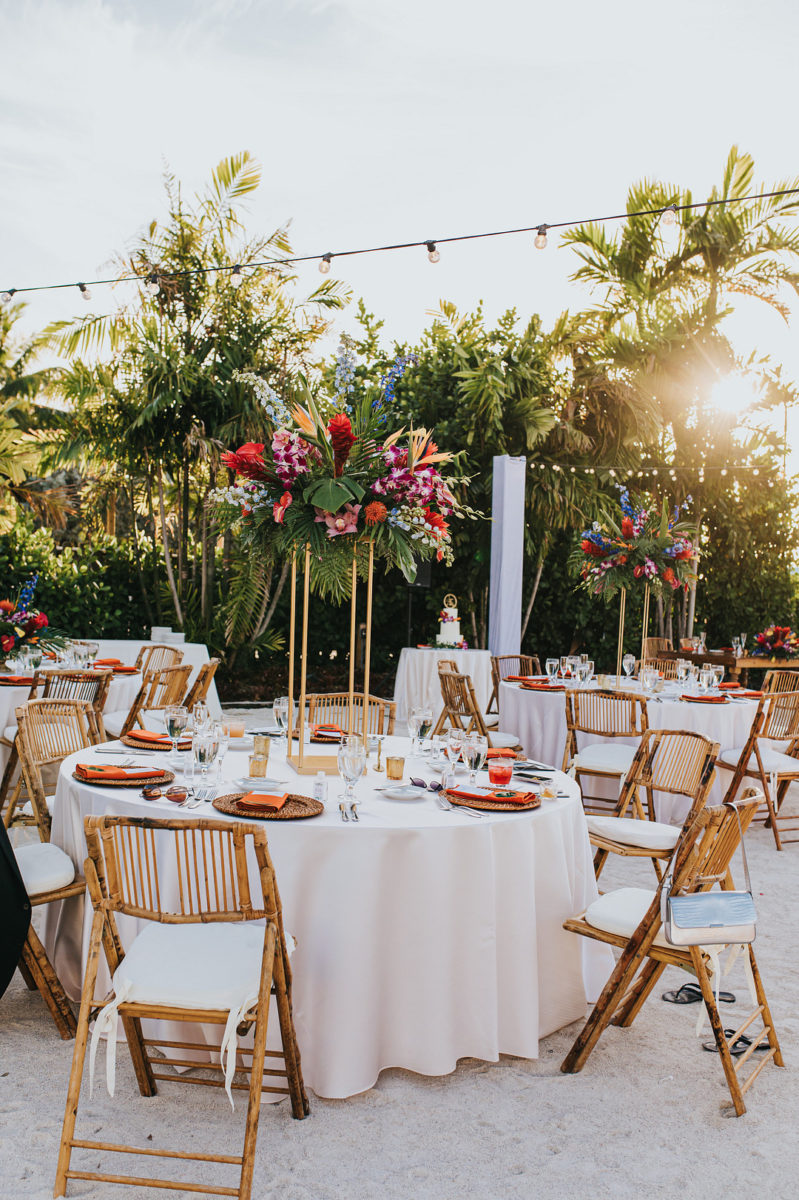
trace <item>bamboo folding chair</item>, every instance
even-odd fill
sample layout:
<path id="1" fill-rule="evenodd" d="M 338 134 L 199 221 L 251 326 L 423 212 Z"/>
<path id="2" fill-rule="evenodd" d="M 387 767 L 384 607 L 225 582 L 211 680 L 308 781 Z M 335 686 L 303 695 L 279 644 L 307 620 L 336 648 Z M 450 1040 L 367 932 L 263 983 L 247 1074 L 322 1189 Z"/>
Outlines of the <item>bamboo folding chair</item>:
<path id="1" fill-rule="evenodd" d="M 646 660 L 658 658 L 659 654 L 663 651 L 673 651 L 673 646 L 671 640 L 667 638 L 655 637 L 647 637 L 643 639 L 643 658 Z"/>
<path id="2" fill-rule="evenodd" d="M 563 923 L 565 929 L 619 948 L 622 953 L 589 1018 L 560 1068 L 565 1073 L 580 1072 L 608 1024 L 629 1028 L 668 964 L 678 966 L 696 975 L 710 1021 L 735 1112 L 739 1117 L 746 1111 L 743 1096 L 768 1061 L 784 1065 L 752 945 L 745 946 L 758 1003 L 730 1038 L 726 1039 L 709 974 L 710 955 L 701 947 L 678 947 L 668 944 L 662 931 L 660 887 L 656 892 L 627 887 L 601 896 L 584 913 Z M 749 794 L 738 803 L 703 809 L 681 835 L 675 857 L 673 887 L 685 895 L 711 889 L 716 882 L 725 890 L 731 890 L 730 862 L 762 798 L 759 794 Z M 760 1034 L 734 1064 L 729 1049 L 759 1017 L 769 1046 L 750 1075 L 742 1083 L 738 1075 L 760 1042 Z"/>
<path id="3" fill-rule="evenodd" d="M 352 721 L 350 723 L 349 692 L 317 694 L 308 695 L 309 709 L 308 721 L 311 727 L 318 724 L 338 725 L 343 731 L 358 734 L 363 733 L 363 715 L 365 698 L 363 693 L 353 693 Z M 381 735 L 394 733 L 396 714 L 396 706 L 394 702 L 369 695 L 367 703 L 367 733 Z"/>
<path id="4" fill-rule="evenodd" d="M 617 809 L 613 816 L 587 815 L 586 820 L 591 844 L 596 848 L 594 866 L 597 880 L 610 854 L 651 858 L 658 880 L 662 874 L 659 861 L 670 859 L 681 833 L 680 827 L 657 821 L 655 793 L 685 797 L 692 801 L 681 829 L 691 824 L 706 803 L 714 777 L 714 765 L 720 746 L 699 733 L 650 729 L 645 730 L 621 789 Z M 645 803 L 640 796 L 644 791 Z"/>
<path id="5" fill-rule="evenodd" d="M 643 667 L 657 670 L 661 675 L 663 679 L 673 680 L 677 679 L 677 664 L 676 659 L 672 660 L 660 659 L 654 656 L 641 661 L 636 661 L 636 674 L 640 676 L 640 671 Z"/>
<path id="6" fill-rule="evenodd" d="M 511 675 L 523 675 L 542 674 L 538 655 L 513 655 L 491 656 L 492 692 L 486 707 L 486 714 L 498 713 L 499 683 Z"/>
<path id="7" fill-rule="evenodd" d="M 443 709 L 432 732 L 438 734 L 444 731 L 448 724 L 453 728 L 470 732 L 476 732 L 487 738 L 489 748 L 507 748 L 521 750 L 521 745 L 515 733 L 501 732 L 487 726 L 477 701 L 472 680 L 470 676 L 446 669 L 439 662 L 439 678 L 443 701 Z"/>
<path id="8" fill-rule="evenodd" d="M 214 657 L 200 667 L 196 677 L 183 702 L 190 711 L 196 703 L 205 701 L 213 679 L 221 660 Z"/>
<path id="9" fill-rule="evenodd" d="M 766 823 L 771 827 L 777 849 L 781 851 L 783 843 L 797 842 L 799 838 L 783 838 L 780 833 L 780 823 L 786 832 L 799 832 L 799 817 L 780 817 L 780 811 L 791 783 L 799 780 L 799 691 L 769 693 L 760 699 L 744 748 L 734 748 L 722 751 L 716 762 L 717 766 L 734 774 L 724 798 L 733 799 L 745 778 L 758 780 L 763 788 L 765 806 L 767 810 Z M 779 748 L 769 744 L 777 742 Z"/>
<path id="10" fill-rule="evenodd" d="M 141 648 L 134 664 L 135 668 L 143 675 L 169 667 L 174 667 L 182 664 L 184 655 L 183 651 L 173 646 L 161 644 L 145 646 Z"/>
<path id="11" fill-rule="evenodd" d="M 264 829 L 257 825 L 230 821 L 94 817 L 85 819 L 87 845 L 86 878 L 94 912 L 53 1195 L 64 1196 L 68 1179 L 93 1180 L 250 1198 L 262 1091 L 290 1096 L 293 1117 L 300 1120 L 309 1113 L 292 1015 L 291 976 L 279 895 Z M 254 1027 L 253 1049 L 228 1045 L 228 1066 L 249 1075 L 248 1083 L 232 1083 L 232 1087 L 249 1093 L 243 1153 L 239 1156 L 137 1147 L 74 1137 L 101 946 L 115 987 L 123 990 L 110 1005 L 121 1017 L 140 1093 L 146 1097 L 156 1095 L 158 1081 L 228 1087 L 231 1080 L 188 1077 L 162 1071 L 165 1065 L 220 1071 L 226 1036 L 217 1048 L 221 1065 L 173 1057 L 152 1057 L 152 1048 L 208 1051 L 206 1043 L 144 1038 L 141 1023 L 144 1018 L 227 1026 L 238 1015 L 240 1035 Z M 72 1149 L 140 1155 L 236 1165 L 241 1169 L 237 1188 L 71 1169 Z M 217 959 L 222 947 L 250 992 L 235 1016 L 219 1002 L 220 971 Z M 116 913 L 148 922 L 125 952 L 116 923 Z M 266 1050 L 270 994 L 275 996 L 283 1052 Z M 247 850 L 257 863 L 260 881 L 259 894 L 251 895 Z M 165 904 L 166 879 L 177 885 L 179 895 L 171 907 Z M 163 993 L 171 988 L 191 998 L 164 1004 Z M 283 1059 L 284 1070 L 264 1066 L 266 1060 Z M 274 1077 L 285 1077 L 287 1086 L 275 1086 Z M 263 932 L 251 923 L 265 921 Z M 190 938 L 189 967 L 185 949 Z"/>
<path id="12" fill-rule="evenodd" d="M 112 670 L 72 670 L 40 669 L 34 675 L 28 698 L 73 699 L 88 701 L 94 709 L 102 741 L 105 737 L 102 714 L 113 675 Z M 0 808 L 2 808 L 18 766 L 19 758 L 16 743 L 16 727 L 10 727 L 0 741 L 10 748 L 9 758 L 0 783 Z M 13 808 L 18 801 L 24 784 L 20 773 L 10 802 Z"/>
<path id="13" fill-rule="evenodd" d="M 637 693 L 600 689 L 573 689 L 565 692 L 567 734 L 562 769 L 572 775 L 579 784 L 586 812 L 602 813 L 615 808 L 619 800 L 587 795 L 583 790 L 582 775 L 618 781 L 620 790 L 633 761 L 637 747 L 617 740 L 622 738 L 639 740 L 648 727 L 646 699 Z M 612 739 L 608 742 L 591 742 L 578 749 L 579 734 L 591 737 Z"/>
<path id="14" fill-rule="evenodd" d="M 74 864 L 63 850 L 48 841 L 15 847 L 15 856 L 32 907 L 83 895 L 86 881 L 76 874 Z M 29 989 L 39 991 L 51 1014 L 61 1038 L 67 1040 L 75 1036 L 77 1025 L 70 1003 L 31 921 L 18 967 Z"/>
<path id="15" fill-rule="evenodd" d="M 9 801 L 4 816 L 4 823 L 7 829 L 14 824 L 37 825 L 40 841 L 49 841 L 51 820 L 42 768 L 61 763 L 68 755 L 96 744 L 101 740 L 93 706 L 87 701 L 67 699 L 34 699 L 17 709 L 17 734 L 16 739 L 22 779 L 29 799 L 25 807 L 17 811 L 18 792 Z"/>
<path id="16" fill-rule="evenodd" d="M 136 725 L 144 729 L 144 718 L 148 712 L 161 711 L 171 705 L 182 704 L 192 669 L 190 665 L 159 668 L 147 673 L 129 711 L 124 716 L 124 710 L 106 715 L 105 722 L 107 737 L 111 740 L 123 737 Z"/>
<path id="17" fill-rule="evenodd" d="M 762 683 L 762 691 L 768 694 L 795 691 L 799 683 L 799 671 L 786 669 L 772 669 L 767 672 Z"/>

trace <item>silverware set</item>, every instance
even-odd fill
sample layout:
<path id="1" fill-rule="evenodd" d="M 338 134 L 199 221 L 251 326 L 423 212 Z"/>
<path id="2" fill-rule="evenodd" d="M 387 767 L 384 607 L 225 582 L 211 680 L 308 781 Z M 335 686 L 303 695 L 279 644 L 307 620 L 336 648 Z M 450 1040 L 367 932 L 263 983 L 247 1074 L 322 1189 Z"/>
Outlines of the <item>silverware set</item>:
<path id="1" fill-rule="evenodd" d="M 349 802 L 341 801 L 339 804 L 339 809 L 342 822 L 346 823 L 351 821 L 358 822 L 360 819 L 357 810 L 357 802 Z"/>

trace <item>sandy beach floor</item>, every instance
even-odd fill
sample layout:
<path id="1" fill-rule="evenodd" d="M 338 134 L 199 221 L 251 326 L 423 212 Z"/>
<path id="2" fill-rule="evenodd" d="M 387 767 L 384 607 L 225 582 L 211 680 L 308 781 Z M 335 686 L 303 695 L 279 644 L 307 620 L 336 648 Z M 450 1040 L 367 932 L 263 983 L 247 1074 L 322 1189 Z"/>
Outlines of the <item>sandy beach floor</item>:
<path id="1" fill-rule="evenodd" d="M 794 1198 L 799 1192 L 792 1128 L 799 1099 L 797 994 L 798 980 L 796 914 L 799 898 L 799 843 L 776 853 L 770 832 L 758 824 L 747 837 L 759 916 L 757 956 L 788 1068 L 767 1066 L 747 1096 L 748 1114 L 735 1120 L 717 1056 L 704 1052 L 694 1030 L 698 1005 L 674 1006 L 660 1001 L 660 992 L 686 981 L 683 973 L 670 968 L 631 1030 L 609 1029 L 580 1075 L 566 1076 L 558 1068 L 581 1025 L 574 1024 L 543 1040 L 538 1061 L 503 1058 L 498 1064 L 466 1060 L 448 1077 L 426 1078 L 400 1070 L 385 1070 L 372 1090 L 345 1101 L 325 1101 L 311 1095 L 311 1117 L 293 1122 L 286 1103 L 265 1106 L 261 1116 L 253 1197 L 258 1200 L 489 1200 L 508 1197 L 529 1200 L 633 1200 L 643 1196 L 694 1198 L 709 1196 Z M 0 1005 L 0 1198 L 44 1200 L 51 1194 L 73 1043 L 61 1042 L 39 996 L 27 990 L 18 973 Z M 99 1071 L 93 1100 L 82 1100 L 81 1136 L 176 1148 L 240 1152 L 244 1112 L 242 1102 L 233 1114 L 221 1090 L 165 1084 L 156 1098 L 140 1098 L 127 1054 L 119 1050 L 116 1099 L 107 1096 Z M 616 859 L 603 875 L 604 889 L 630 883 L 651 886 L 650 868 Z M 67 1194 L 76 1197 L 153 1197 L 158 1191 L 73 1181 Z M 740 1005 L 721 1005 L 726 1026 L 733 1027 L 749 998 L 741 968 L 737 965 L 723 985 L 738 994 Z M 203 1170 L 193 1178 L 230 1185 L 232 1176 Z M 114 1169 L 141 1171 L 142 1159 L 114 1164 Z M 170 1174 L 161 1161 L 152 1174 Z"/>

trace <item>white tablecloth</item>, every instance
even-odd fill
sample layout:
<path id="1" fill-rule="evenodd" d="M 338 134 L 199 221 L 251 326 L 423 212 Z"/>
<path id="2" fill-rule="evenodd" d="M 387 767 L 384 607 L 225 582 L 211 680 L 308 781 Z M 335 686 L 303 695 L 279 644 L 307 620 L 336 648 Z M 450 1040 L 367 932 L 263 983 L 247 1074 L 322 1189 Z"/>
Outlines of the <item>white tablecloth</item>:
<path id="1" fill-rule="evenodd" d="M 410 708 L 420 705 L 428 705 L 432 708 L 435 722 L 443 707 L 438 675 L 438 662 L 442 659 L 451 659 L 457 663 L 459 671 L 470 676 L 474 684 L 476 697 L 481 708 L 484 712 L 491 696 L 491 654 L 485 650 L 418 649 L 402 648 L 396 676 L 394 699 L 397 705 L 397 721 L 406 721 Z"/>
<path id="2" fill-rule="evenodd" d="M 123 675 L 115 676 L 110 683 L 103 711 L 129 710 L 141 685 L 142 677 L 138 673 L 134 675 Z M 16 723 L 15 709 L 27 701 L 30 691 L 30 686 L 15 687 L 3 686 L 0 689 L 0 733 Z M 0 743 L 0 776 L 5 770 L 10 753 L 10 748 Z"/>
<path id="3" fill-rule="evenodd" d="M 329 779 L 330 799 L 325 813 L 314 820 L 266 823 L 287 927 L 298 940 L 293 958 L 295 1015 L 305 1081 L 319 1096 L 344 1098 L 372 1087 L 381 1069 L 395 1066 L 434 1076 L 451 1072 L 463 1056 L 495 1061 L 501 1053 L 536 1058 L 539 1038 L 584 1016 L 587 997 L 595 998 L 613 967 L 608 948 L 563 931 L 563 919 L 584 909 L 597 894 L 585 824 L 577 787 L 563 776 L 557 781 L 568 794 L 530 813 L 493 813 L 479 820 L 458 812 L 441 812 L 428 791 L 412 801 L 396 802 L 377 796 L 372 789 L 386 779 L 371 772 L 357 787 L 363 802 L 360 824 L 342 824 L 338 808 L 339 781 Z M 209 804 L 189 811 L 162 801 L 147 804 L 136 792 L 90 787 L 71 778 L 76 755 L 61 766 L 51 838 L 80 863 L 85 853 L 83 821 L 86 814 L 107 812 L 144 816 L 221 817 Z M 88 942 L 88 916 L 80 899 L 49 908 L 44 939 L 68 995 L 78 997 Z M 311 779 L 299 781 L 273 746 L 270 773 L 308 791 Z M 228 779 L 241 771 L 247 755 L 229 751 L 223 767 Z M 126 944 L 141 924 L 126 917 L 119 925 Z M 412 773 L 433 778 L 427 762 L 413 762 Z M 407 750 L 407 739 L 389 739 L 385 749 Z"/>
<path id="4" fill-rule="evenodd" d="M 127 665 L 133 665 L 142 646 L 152 645 L 152 641 L 143 641 L 115 639 L 96 639 L 100 647 L 98 657 L 117 657 Z M 199 643 L 182 643 L 173 647 L 183 652 L 183 665 L 192 665 L 192 672 L 189 679 L 190 688 L 200 666 L 210 660 L 207 646 Z M 215 684 L 213 680 L 206 701 L 212 718 L 218 719 L 223 715 Z M 106 706 L 109 712 L 117 707 L 110 704 Z"/>
<path id="5" fill-rule="evenodd" d="M 566 738 L 565 701 L 563 691 L 546 692 L 524 689 L 519 684 L 501 683 L 499 691 L 500 727 L 517 733 L 524 750 L 531 758 L 561 766 Z M 721 750 L 744 747 L 757 707 L 757 700 L 729 701 L 725 704 L 694 703 L 672 697 L 647 701 L 649 727 L 697 732 L 719 743 Z M 682 823 L 689 806 L 678 797 L 661 799 L 658 816 L 661 821 Z M 731 780 L 731 773 L 717 770 L 708 803 L 719 804 Z M 601 785 L 592 779 L 591 790 L 602 796 Z M 637 691 L 637 685 L 632 684 L 624 690 Z M 591 737 L 595 742 L 612 740 Z"/>

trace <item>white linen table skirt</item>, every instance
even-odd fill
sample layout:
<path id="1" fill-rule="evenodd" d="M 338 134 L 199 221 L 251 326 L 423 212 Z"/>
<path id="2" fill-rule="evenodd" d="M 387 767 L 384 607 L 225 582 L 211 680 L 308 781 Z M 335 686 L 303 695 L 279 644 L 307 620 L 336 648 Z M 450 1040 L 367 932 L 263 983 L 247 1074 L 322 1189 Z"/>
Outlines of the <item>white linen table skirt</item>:
<path id="1" fill-rule="evenodd" d="M 565 695 L 563 691 L 544 692 L 525 689 L 515 683 L 501 683 L 499 691 L 499 728 L 517 733 L 526 755 L 540 761 L 561 767 L 566 742 Z M 697 732 L 719 743 L 721 750 L 744 747 L 757 708 L 758 700 L 734 701 L 716 705 L 698 702 L 682 701 L 677 696 L 647 701 L 649 727 Z M 662 796 L 657 799 L 658 820 L 681 824 L 688 812 L 689 804 L 678 797 Z M 731 773 L 717 770 L 708 800 L 708 804 L 720 804 L 732 778 Z M 589 787 L 592 794 L 613 796 L 619 790 L 592 779 Z M 605 739 L 591 737 L 590 742 L 617 741 L 634 743 L 633 739 Z M 624 690 L 637 691 L 634 684 Z"/>
<path id="2" fill-rule="evenodd" d="M 342 823 L 338 809 L 338 782 L 332 778 L 326 812 L 313 820 L 265 822 L 283 906 L 285 926 L 298 940 L 292 960 L 294 1012 L 306 1084 L 320 1096 L 343 1099 L 372 1087 L 383 1068 L 399 1067 L 427 1075 L 449 1074 L 463 1056 L 494 1062 L 501 1053 L 535 1059 L 540 1038 L 586 1015 L 586 998 L 595 999 L 613 967 L 610 949 L 562 930 L 564 919 L 585 909 L 597 895 L 585 822 L 577 787 L 563 776 L 558 781 L 566 795 L 530 813 L 491 813 L 481 820 L 439 810 L 430 791 L 411 801 L 390 801 L 373 792 L 386 778 L 371 771 L 357 786 L 363 804 L 360 824 Z M 227 819 L 210 806 L 182 810 L 164 800 L 146 803 L 135 790 L 93 788 L 72 779 L 74 762 L 85 755 L 68 758 L 61 768 L 51 839 L 80 864 L 85 854 L 83 820 L 90 813 Z M 49 907 L 44 940 L 68 995 L 78 998 L 88 947 L 90 906 L 82 898 Z M 273 746 L 269 773 L 307 792 L 311 779 L 298 780 Z M 244 754 L 229 752 L 223 766 L 228 790 L 246 760 Z M 127 917 L 118 922 L 123 943 L 128 944 L 143 923 Z M 413 775 L 433 776 L 426 760 L 411 764 Z M 391 738 L 384 749 L 408 751 L 408 739 Z M 177 1026 L 160 1023 L 157 1036 L 174 1037 Z M 104 963 L 97 994 L 108 986 Z"/>
<path id="3" fill-rule="evenodd" d="M 100 639 L 96 639 L 100 647 L 98 657 L 117 657 L 126 665 L 133 665 L 142 647 L 157 644 L 147 640 Z M 207 645 L 199 643 L 181 643 L 172 647 L 183 652 L 182 664 L 192 666 L 188 687 L 192 684 L 200 667 L 209 661 Z M 211 716 L 215 719 L 219 719 L 223 716 L 214 680 L 212 681 L 206 702 Z M 116 706 L 108 704 L 108 711 L 116 711 Z M 120 709 L 126 706 L 119 704 Z"/>
<path id="4" fill-rule="evenodd" d="M 402 649 L 396 675 L 394 699 L 397 705 L 397 721 L 406 721 L 410 710 L 413 706 L 428 705 L 433 709 L 434 723 L 442 711 L 443 705 L 438 674 L 438 662 L 442 659 L 455 660 L 460 672 L 472 678 L 478 703 L 484 713 L 490 699 L 492 687 L 490 652 L 485 650 L 419 649 L 406 647 Z"/>

